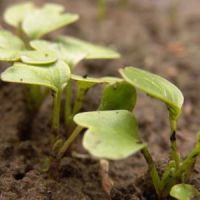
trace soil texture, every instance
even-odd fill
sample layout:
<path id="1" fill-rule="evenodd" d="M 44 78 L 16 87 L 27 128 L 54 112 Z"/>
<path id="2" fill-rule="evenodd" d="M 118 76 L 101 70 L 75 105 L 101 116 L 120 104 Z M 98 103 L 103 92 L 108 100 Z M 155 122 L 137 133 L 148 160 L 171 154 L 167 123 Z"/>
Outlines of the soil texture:
<path id="1" fill-rule="evenodd" d="M 81 17 L 78 23 L 58 31 L 48 36 L 51 40 L 58 34 L 68 34 L 113 48 L 120 52 L 122 56 L 120 59 L 111 61 L 93 61 L 81 62 L 77 69 L 77 73 L 100 77 L 106 75 L 119 76 L 118 69 L 125 66 L 136 66 L 156 73 L 163 76 L 178 86 L 185 96 L 185 100 L 181 117 L 178 123 L 178 147 L 183 157 L 190 151 L 195 143 L 196 134 L 200 129 L 200 92 L 200 59 L 199 55 L 200 49 L 200 1 L 196 0 L 185 1 L 175 0 L 158 1 L 150 0 L 129 0 L 127 6 L 122 6 L 113 0 L 108 1 L 108 10 L 105 18 L 99 21 L 97 17 L 97 3 L 93 0 L 59 0 L 55 1 L 33 0 L 38 4 L 49 2 L 60 3 L 64 5 L 67 11 L 78 13 Z M 24 87 L 20 85 L 8 84 L 0 82 L 0 191 L 0 200 L 132 200 L 156 200 L 155 192 L 150 179 L 146 174 L 147 168 L 145 161 L 140 153 L 121 161 L 110 161 L 110 167 L 109 174 L 114 183 L 110 197 L 106 194 L 102 187 L 99 161 L 92 158 L 81 148 L 81 138 L 79 138 L 71 148 L 72 153 L 63 158 L 59 166 L 57 179 L 54 179 L 42 172 L 44 161 L 51 153 L 51 120 L 52 100 L 51 95 L 46 99 L 38 112 L 29 124 L 31 117 L 26 108 L 26 101 L 24 97 Z M 145 141 L 149 144 L 149 148 L 155 160 L 160 162 L 168 160 L 170 135 L 167 109 L 163 104 L 145 95 L 139 93 L 139 98 L 134 112 L 138 120 L 141 134 Z M 95 110 L 98 106 L 101 89 L 97 87 L 89 92 L 85 101 L 84 110 Z M 190 181 L 200 190 L 200 161 L 197 161 L 194 172 Z M 0 0 L 0 7 L 1 13 L 10 5 L 22 1 L 12 0 Z M 8 27 L 3 22 L 1 17 L 1 26 Z M 1 71 L 7 67 L 2 65 Z M 87 155 L 83 157 L 78 154 Z"/>

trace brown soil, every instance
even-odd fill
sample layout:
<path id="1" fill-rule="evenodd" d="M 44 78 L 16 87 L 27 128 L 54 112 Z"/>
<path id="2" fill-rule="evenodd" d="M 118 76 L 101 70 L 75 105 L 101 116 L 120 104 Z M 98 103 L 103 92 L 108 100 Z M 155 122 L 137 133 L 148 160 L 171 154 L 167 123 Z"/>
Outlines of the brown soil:
<path id="1" fill-rule="evenodd" d="M 181 88 L 185 97 L 183 112 L 178 124 L 178 132 L 179 148 L 183 156 L 191 150 L 195 142 L 195 134 L 199 129 L 200 119 L 199 115 L 200 105 L 200 96 L 199 92 L 200 80 L 200 60 L 198 54 L 200 50 L 200 15 L 199 10 L 200 2 L 196 0 L 184 1 L 149 1 L 145 0 L 139 1 L 130 0 L 127 8 L 118 7 L 114 0 L 109 2 L 109 12 L 104 20 L 98 22 L 96 18 L 96 6 L 94 0 L 77 0 L 72 1 L 56 0 L 65 5 L 66 9 L 80 14 L 80 21 L 76 24 L 59 32 L 73 35 L 115 48 L 122 54 L 122 58 L 114 61 L 93 61 L 80 63 L 78 73 L 100 76 L 105 75 L 118 75 L 117 69 L 123 66 L 132 65 L 155 72 L 167 78 Z M 114 187 L 109 198 L 102 189 L 99 162 L 90 158 L 77 158 L 71 155 L 62 160 L 59 167 L 59 174 L 56 180 L 41 171 L 43 167 L 44 159 L 51 154 L 50 130 L 51 114 L 51 97 L 47 98 L 38 113 L 34 118 L 32 124 L 28 125 L 29 114 L 26 109 L 24 95 L 22 86 L 0 83 L 0 142 L 0 200 L 110 200 L 156 200 L 155 194 L 149 178 L 145 175 L 147 168 L 145 161 L 139 153 L 121 161 L 110 162 L 110 175 L 114 182 Z M 155 160 L 160 161 L 168 159 L 169 147 L 169 127 L 166 108 L 162 103 L 140 94 L 138 102 L 135 110 L 135 114 L 139 122 L 141 135 L 148 144 Z M 85 109 L 93 110 L 99 105 L 96 93 L 100 92 L 98 87 L 87 96 Z M 200 191 L 200 163 L 197 162 L 191 181 Z M 1 0 L 0 5 L 2 10 L 10 4 L 21 1 L 7 0 Z M 72 150 L 86 153 L 80 147 L 80 142 L 78 139 Z M 48 1 L 42 0 L 36 0 L 40 3 Z"/>

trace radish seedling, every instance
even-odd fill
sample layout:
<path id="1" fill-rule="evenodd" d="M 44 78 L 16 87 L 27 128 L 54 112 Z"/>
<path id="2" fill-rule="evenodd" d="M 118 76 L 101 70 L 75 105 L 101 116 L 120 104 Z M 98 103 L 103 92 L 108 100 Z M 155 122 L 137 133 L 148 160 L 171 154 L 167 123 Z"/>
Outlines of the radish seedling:
<path id="1" fill-rule="evenodd" d="M 70 24 L 78 20 L 79 16 L 76 14 L 64 13 L 64 8 L 60 5 L 52 3 L 48 3 L 39 9 L 33 3 L 29 2 L 12 6 L 5 13 L 4 18 L 7 23 L 15 28 L 18 34 L 17 36 L 5 30 L 0 30 L 0 60 L 3 61 L 10 62 L 11 66 L 6 69 L 1 75 L 1 80 L 8 82 L 26 84 L 29 92 L 29 98 L 39 107 L 48 92 L 43 88 L 47 88 L 51 90 L 53 98 L 52 127 L 56 135 L 53 149 L 57 152 L 62 145 L 62 141 L 59 134 L 61 103 L 61 97 L 65 88 L 66 88 L 65 106 L 65 124 L 67 125 L 66 129 L 69 133 L 74 127 L 72 120 L 73 116 L 81 109 L 84 97 L 88 89 L 98 83 L 108 82 L 107 78 L 103 79 L 86 79 L 77 78 L 78 76 L 72 74 L 74 69 L 79 62 L 84 59 L 111 59 L 118 58 L 119 54 L 112 50 L 69 36 L 63 35 L 59 36 L 53 41 L 48 41 L 42 38 L 45 35 L 60 28 Z M 72 81 L 77 83 L 78 86 L 74 106 L 71 101 L 72 94 Z M 71 141 L 71 137 L 67 142 Z"/>
<path id="2" fill-rule="evenodd" d="M 185 181 L 188 181 L 190 173 L 194 166 L 197 157 L 200 153 L 200 139 L 197 140 L 197 144 L 189 155 L 184 159 L 181 158 L 177 149 L 176 140 L 176 123 L 180 115 L 184 98 L 180 90 L 174 85 L 162 77 L 146 71 L 132 67 L 126 67 L 126 68 L 119 70 L 126 84 L 134 88 L 144 92 L 148 95 L 163 102 L 166 106 L 169 112 L 169 117 L 171 132 L 170 140 L 171 144 L 171 153 L 170 160 L 161 176 L 159 173 L 155 163 L 149 152 L 147 144 L 143 143 L 143 141 L 140 137 L 136 119 L 131 111 L 135 105 L 136 94 L 132 90 L 133 98 L 132 96 L 133 105 L 129 108 L 129 103 L 124 92 L 120 98 L 114 99 L 118 96 L 113 96 L 115 90 L 106 89 L 102 99 L 100 109 L 105 105 L 106 110 L 81 113 L 75 115 L 74 120 L 79 126 L 87 128 L 87 130 L 84 135 L 83 141 L 83 145 L 94 157 L 116 160 L 125 158 L 140 150 L 147 162 L 152 179 L 152 181 L 159 199 L 166 198 L 170 194 L 174 197 L 181 200 L 190 199 L 191 196 L 199 196 L 199 192 L 191 185 L 184 185 Z M 182 195 L 182 191 L 187 195 Z M 122 83 L 120 80 L 117 84 Z M 120 101 L 116 104 L 117 99 Z"/>
<path id="3" fill-rule="evenodd" d="M 5 13 L 4 18 L 6 22 L 17 30 L 18 36 L 16 36 L 9 32 L 4 30 L 0 30 L 0 61 L 15 62 L 12 66 L 2 73 L 1 78 L 3 81 L 20 83 L 34 85 L 29 87 L 28 87 L 35 100 L 40 99 L 39 95 L 42 87 L 36 87 L 36 85 L 48 87 L 53 91 L 54 95 L 53 127 L 57 129 L 59 126 L 60 104 L 62 91 L 66 85 L 70 85 L 67 89 L 66 106 L 66 113 L 65 117 L 68 122 L 68 112 L 71 116 L 71 113 L 67 110 L 71 110 L 71 72 L 78 62 L 84 59 L 103 59 L 101 58 L 110 59 L 119 57 L 119 54 L 111 50 L 98 46 L 89 43 L 69 36 L 60 36 L 54 41 L 47 41 L 40 38 L 46 34 L 64 26 L 73 23 L 79 18 L 77 14 L 63 13 L 64 9 L 61 5 L 50 3 L 45 4 L 43 7 L 39 8 L 32 3 L 31 2 L 15 5 L 9 8 Z M 76 108 L 75 110 L 80 110 Z"/>
<path id="4" fill-rule="evenodd" d="M 0 30 L 0 60 L 12 64 L 0 75 L 3 81 L 26 84 L 30 85 L 28 88 L 35 102 L 39 105 L 46 95 L 46 89 L 44 93 L 41 87 L 49 88 L 52 92 L 53 96 L 53 101 L 52 126 L 57 134 L 53 149 L 56 154 L 55 163 L 61 159 L 71 144 L 74 140 L 84 128 L 88 129 L 85 134 L 83 140 L 83 146 L 92 154 L 97 157 L 115 160 L 125 158 L 136 152 L 141 151 L 148 164 L 153 184 L 159 198 L 165 198 L 170 194 L 177 199 L 184 200 L 184 197 L 199 196 L 199 192 L 191 185 L 183 183 L 188 180 L 191 171 L 200 152 L 200 141 L 199 137 L 196 145 L 190 154 L 183 160 L 178 153 L 176 142 L 176 123 L 180 115 L 183 102 L 183 96 L 179 89 L 171 83 L 163 78 L 154 74 L 132 67 L 127 67 L 120 70 L 122 78 L 107 77 L 99 78 L 82 77 L 73 74 L 73 70 L 82 59 L 109 59 L 118 58 L 119 54 L 113 51 L 103 47 L 94 45 L 76 38 L 69 36 L 60 36 L 54 41 L 48 41 L 40 38 L 50 32 L 74 22 L 79 18 L 76 14 L 63 14 L 64 10 L 62 6 L 50 3 L 39 9 L 31 3 L 25 3 L 11 7 L 5 14 L 5 19 L 7 23 L 16 28 L 18 36 L 4 30 Z M 133 110 L 136 102 L 136 89 L 143 91 L 150 96 L 163 102 L 168 109 L 171 132 L 170 140 L 171 142 L 171 153 L 170 160 L 161 176 L 149 152 L 147 144 L 144 143 L 140 137 L 136 119 L 131 111 Z M 86 92 L 92 87 L 98 84 L 104 84 L 104 89 L 98 111 L 77 114 L 81 109 Z M 64 89 L 66 90 L 65 105 L 65 122 L 67 126 L 67 130 L 73 130 L 68 139 L 64 142 L 58 133 L 60 122 L 61 98 Z M 77 86 L 77 92 L 73 105 L 71 101 L 72 91 L 72 84 L 75 82 Z M 78 126 L 74 128 L 73 117 Z M 182 192 L 186 193 L 183 197 Z M 38 23 L 38 16 L 40 19 Z"/>

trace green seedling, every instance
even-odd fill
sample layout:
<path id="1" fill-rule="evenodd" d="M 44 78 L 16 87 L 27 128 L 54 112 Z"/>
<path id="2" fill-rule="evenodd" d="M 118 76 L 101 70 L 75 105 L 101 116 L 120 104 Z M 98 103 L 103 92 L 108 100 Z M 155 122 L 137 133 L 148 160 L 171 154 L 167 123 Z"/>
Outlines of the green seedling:
<path id="1" fill-rule="evenodd" d="M 66 94 L 64 100 L 65 102 L 64 115 L 66 127 L 66 132 L 69 133 L 74 130 L 74 124 L 72 120 L 74 116 L 82 107 L 85 95 L 89 89 L 99 83 L 104 84 L 110 82 L 114 82 L 118 79 L 106 77 L 98 79 L 96 78 L 84 78 L 73 74 L 73 70 L 81 60 L 88 59 L 111 59 L 118 58 L 119 54 L 113 50 L 78 39 L 71 36 L 63 35 L 59 36 L 53 41 L 46 40 L 42 38 L 44 35 L 77 21 L 79 17 L 78 14 L 64 13 L 64 8 L 60 5 L 52 3 L 48 3 L 40 8 L 36 6 L 33 3 L 29 2 L 12 6 L 4 13 L 4 18 L 7 23 L 16 29 L 17 35 L 15 35 L 8 31 L 1 29 L 0 32 L 0 61 L 5 62 L 10 62 L 10 66 L 1 75 L 1 81 L 24 84 L 27 86 L 27 91 L 30 107 L 38 109 L 41 104 L 49 92 L 49 90 L 53 97 L 52 128 L 54 135 L 53 150 L 56 154 L 63 145 L 63 139 L 59 133 L 61 109 L 61 99 L 64 89 Z M 72 84 L 76 83 L 77 89 L 77 93 L 73 104 L 72 100 Z M 70 136 L 66 143 L 70 143 L 71 139 Z M 35 109 L 32 109 L 32 113 L 35 113 Z"/>
<path id="2" fill-rule="evenodd" d="M 19 83 L 28 85 L 29 94 L 33 101 L 39 106 L 50 90 L 53 97 L 52 128 L 55 134 L 53 146 L 54 157 L 50 159 L 52 163 L 46 162 L 48 168 L 53 169 L 60 160 L 65 154 L 69 147 L 79 134 L 86 128 L 86 130 L 83 140 L 83 145 L 94 157 L 116 160 L 125 158 L 139 151 L 142 153 L 147 162 L 155 190 L 160 199 L 166 198 L 170 194 L 174 197 L 181 200 L 188 198 L 199 196 L 199 192 L 191 185 L 187 184 L 197 157 L 200 152 L 200 139 L 199 135 L 196 145 L 189 155 L 183 159 L 179 154 L 176 143 L 176 123 L 181 113 L 181 109 L 183 102 L 183 96 L 179 89 L 164 78 L 137 68 L 129 67 L 120 70 L 121 78 L 110 77 L 94 78 L 75 75 L 73 71 L 79 62 L 84 59 L 111 59 L 118 58 L 119 54 L 109 49 L 86 42 L 70 36 L 60 36 L 54 41 L 47 41 L 41 37 L 57 29 L 75 22 L 79 17 L 75 14 L 65 14 L 62 6 L 50 3 L 40 8 L 31 3 L 25 3 L 16 5 L 7 10 L 4 16 L 6 22 L 16 28 L 17 36 L 5 30 L 0 30 L 0 60 L 3 62 L 10 62 L 11 66 L 6 69 L 1 75 L 2 80 L 8 82 Z M 145 144 L 140 136 L 137 121 L 132 112 L 135 106 L 137 97 L 136 90 L 139 90 L 156 99 L 163 102 L 169 111 L 171 152 L 170 159 L 162 175 L 159 173 L 155 163 L 149 152 L 147 144 Z M 87 91 L 99 83 L 104 86 L 100 104 L 97 111 L 80 113 Z M 66 132 L 71 133 L 68 138 L 64 138 L 59 133 L 60 122 L 61 100 L 64 90 L 65 92 L 65 102 L 64 115 L 66 127 Z M 72 86 L 75 82 L 77 90 L 72 103 Z M 183 198 L 182 192 L 186 193 Z M 40 19 L 38 23 L 38 16 Z"/>
<path id="3" fill-rule="evenodd" d="M 178 152 L 176 142 L 176 124 L 181 112 L 181 108 L 184 100 L 182 93 L 178 88 L 167 80 L 155 74 L 139 69 L 132 67 L 127 67 L 119 71 L 123 78 L 117 82 L 110 84 L 105 87 L 99 108 L 99 111 L 86 112 L 75 115 L 74 120 L 79 126 L 87 128 L 83 138 L 83 145 L 94 157 L 114 160 L 123 159 L 139 151 L 142 153 L 148 165 L 154 187 L 159 199 L 165 199 L 170 195 L 180 200 L 190 199 L 197 196 L 199 197 L 199 193 L 195 187 L 184 183 L 189 181 L 189 177 L 193 168 L 197 157 L 200 153 L 200 137 L 198 136 L 197 144 L 188 156 L 183 159 Z M 171 152 L 170 159 L 163 173 L 158 172 L 156 165 L 150 153 L 147 145 L 140 136 L 136 119 L 131 111 L 134 109 L 137 94 L 135 91 L 136 89 L 143 92 L 152 97 L 164 103 L 168 109 L 171 133 L 170 137 L 171 147 Z"/>
<path id="4" fill-rule="evenodd" d="M 178 184 L 174 186 L 173 186 L 170 192 L 170 195 L 175 198 L 179 200 L 196 200 L 200 199 L 200 195 L 199 191 L 192 186 L 193 185 L 185 184 Z"/>

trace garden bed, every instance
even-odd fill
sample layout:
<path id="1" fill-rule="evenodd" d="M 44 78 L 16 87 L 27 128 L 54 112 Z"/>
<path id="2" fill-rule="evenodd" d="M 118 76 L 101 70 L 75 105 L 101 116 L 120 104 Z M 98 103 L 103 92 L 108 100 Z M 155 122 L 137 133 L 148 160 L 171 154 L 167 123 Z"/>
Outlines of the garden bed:
<path id="1" fill-rule="evenodd" d="M 183 156 L 191 150 L 195 143 L 195 135 L 199 129 L 200 120 L 199 116 L 200 104 L 200 95 L 199 91 L 200 83 L 200 61 L 199 57 L 200 45 L 199 35 L 200 31 L 199 27 L 200 15 L 199 10 L 200 2 L 193 0 L 184 2 L 177 6 L 177 15 L 174 22 L 170 17 L 173 2 L 168 1 L 163 2 L 135 1 L 130 1 L 128 8 L 120 8 L 111 1 L 108 14 L 102 21 L 97 21 L 96 16 L 97 10 L 95 2 L 91 0 L 80 0 L 67 2 L 59 0 L 58 3 L 64 3 L 67 10 L 80 14 L 80 22 L 60 31 L 65 34 L 71 34 L 87 40 L 113 47 L 121 53 L 122 59 L 111 61 L 93 61 L 80 63 L 77 73 L 94 76 L 111 75 L 117 75 L 118 68 L 128 65 L 143 68 L 161 75 L 175 83 L 182 91 L 185 97 L 182 115 L 178 123 L 178 146 Z M 121 161 L 110 161 L 110 177 L 114 180 L 114 185 L 110 199 L 105 193 L 101 185 L 101 180 L 99 162 L 89 157 L 78 157 L 70 154 L 61 161 L 57 178 L 55 179 L 42 172 L 44 159 L 50 155 L 51 151 L 50 131 L 51 125 L 51 95 L 47 98 L 30 126 L 26 123 L 30 117 L 25 107 L 24 90 L 23 86 L 0 83 L 0 110 L 1 114 L 0 121 L 0 199 L 5 200 L 23 199 L 28 200 L 104 200 L 108 199 L 117 200 L 132 200 L 139 199 L 156 200 L 155 194 L 150 179 L 146 176 L 147 166 L 143 158 L 139 153 Z M 140 132 L 149 146 L 154 158 L 158 163 L 162 163 L 168 159 L 169 145 L 169 127 L 165 105 L 140 94 L 139 100 L 136 106 L 135 114 L 139 120 Z M 95 88 L 88 95 L 84 105 L 87 110 L 93 110 L 97 107 L 99 99 L 94 98 L 100 93 L 99 88 Z M 191 181 L 200 190 L 199 176 L 200 162 L 197 162 Z M 79 138 L 71 148 L 71 152 L 87 154 L 82 148 Z M 1 11 L 7 6 L 14 1 L 1 1 Z"/>

